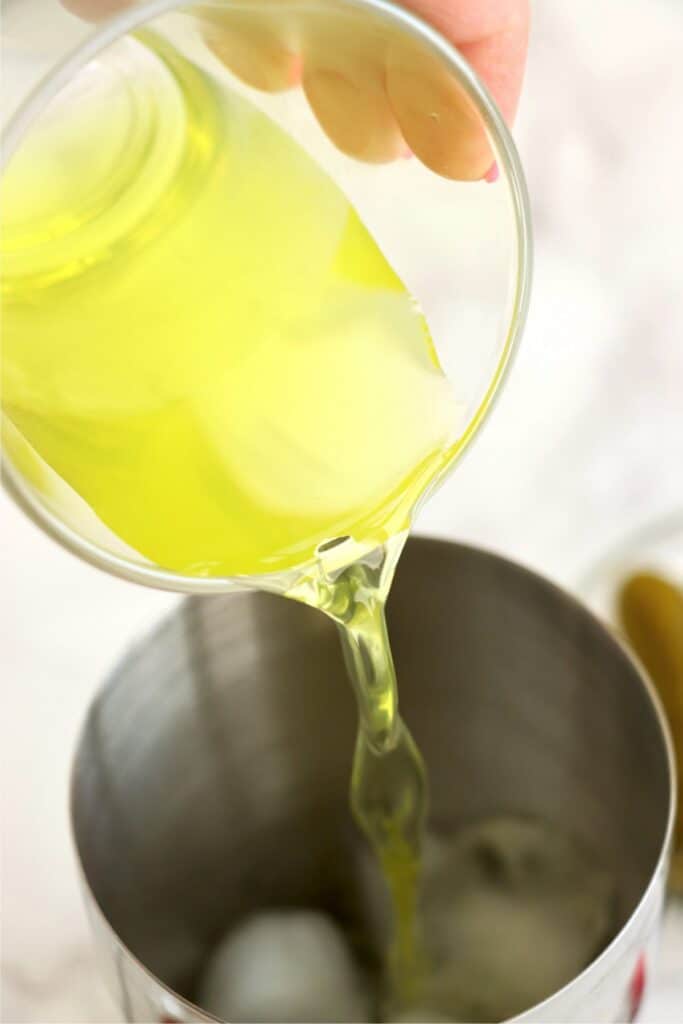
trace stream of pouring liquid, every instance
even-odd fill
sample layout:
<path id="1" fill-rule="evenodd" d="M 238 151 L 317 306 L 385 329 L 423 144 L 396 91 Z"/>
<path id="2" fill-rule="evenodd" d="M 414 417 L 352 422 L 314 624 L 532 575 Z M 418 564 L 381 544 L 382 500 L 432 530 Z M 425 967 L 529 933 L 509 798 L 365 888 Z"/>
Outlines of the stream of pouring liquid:
<path id="1" fill-rule="evenodd" d="M 318 607 L 337 622 L 360 716 L 350 796 L 354 815 L 376 851 L 392 898 L 395 927 L 392 976 L 401 1002 L 412 1000 L 420 973 L 416 917 L 420 846 L 428 796 L 423 761 L 398 711 L 396 683 L 383 608 L 416 501 L 448 462 L 461 413 L 438 361 L 423 316 L 341 191 L 294 141 L 255 108 L 150 36 L 120 44 L 114 59 L 94 61 L 37 124 L 3 177 L 3 442 L 10 459 L 58 515 L 79 508 L 136 558 L 186 574 L 248 577 Z"/>
<path id="2" fill-rule="evenodd" d="M 352 768 L 350 803 L 355 818 L 374 850 L 390 895 L 393 917 L 393 936 L 388 965 L 388 1007 L 403 1008 L 419 1003 L 425 984 L 427 965 L 422 951 L 419 910 L 419 891 L 423 838 L 428 806 L 427 778 L 422 756 L 398 710 L 398 689 L 385 618 L 385 604 L 397 562 L 406 539 L 407 533 L 396 536 L 366 559 L 359 561 L 334 574 L 333 581 L 325 582 L 320 576 L 300 582 L 291 595 L 324 611 L 337 622 L 348 675 L 354 688 L 358 707 L 359 723 Z"/>

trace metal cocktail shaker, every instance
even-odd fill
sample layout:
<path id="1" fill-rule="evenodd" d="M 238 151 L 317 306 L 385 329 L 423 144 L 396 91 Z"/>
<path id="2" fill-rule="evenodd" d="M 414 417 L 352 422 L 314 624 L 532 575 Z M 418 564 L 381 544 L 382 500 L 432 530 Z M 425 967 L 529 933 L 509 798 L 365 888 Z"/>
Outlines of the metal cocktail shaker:
<path id="1" fill-rule="evenodd" d="M 212 1020 L 191 1003 L 194 983 L 211 947 L 228 925 L 256 908 L 288 904 L 326 907 L 352 929 L 377 935 L 376 902 L 368 888 L 367 856 L 348 812 L 347 791 L 356 715 L 333 626 L 320 613 L 258 592 L 220 597 L 192 598 L 122 660 L 91 707 L 81 737 L 73 774 L 73 827 L 84 876 L 86 897 L 104 967 L 127 1021 Z M 495 813 L 526 815 L 554 822 L 596 851 L 617 880 L 616 936 L 602 953 L 569 984 L 516 1019 L 547 1022 L 614 1021 L 633 1018 L 642 992 L 663 903 L 673 815 L 674 783 L 670 742 L 656 699 L 637 665 L 605 628 L 571 597 L 540 577 L 495 555 L 455 544 L 413 538 L 404 552 L 388 607 L 403 714 L 425 755 L 431 780 L 432 821 L 447 830 Z"/>

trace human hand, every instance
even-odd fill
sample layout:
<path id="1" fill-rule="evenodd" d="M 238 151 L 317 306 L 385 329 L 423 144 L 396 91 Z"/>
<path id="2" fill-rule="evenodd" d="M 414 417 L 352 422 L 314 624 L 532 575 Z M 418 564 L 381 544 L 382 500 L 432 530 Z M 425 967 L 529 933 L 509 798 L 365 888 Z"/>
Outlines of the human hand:
<path id="1" fill-rule="evenodd" d="M 345 33 L 337 17 L 295 22 L 285 3 L 282 17 L 272 17 L 276 4 L 250 11 L 222 10 L 199 4 L 197 10 L 208 46 L 244 82 L 262 91 L 277 92 L 300 85 L 323 130 L 340 150 L 358 159 L 374 163 L 384 163 L 411 152 L 434 171 L 450 178 L 470 180 L 496 176 L 490 149 L 480 123 L 463 94 L 437 63 L 415 47 L 379 34 L 369 20 L 357 16 L 357 10 L 349 8 L 349 32 Z M 506 120 L 511 123 L 518 103 L 526 57 L 529 21 L 529 0 L 404 0 L 403 5 L 431 24 L 458 48 L 487 86 Z M 91 20 L 102 20 L 137 0 L 61 0 L 70 11 Z"/>

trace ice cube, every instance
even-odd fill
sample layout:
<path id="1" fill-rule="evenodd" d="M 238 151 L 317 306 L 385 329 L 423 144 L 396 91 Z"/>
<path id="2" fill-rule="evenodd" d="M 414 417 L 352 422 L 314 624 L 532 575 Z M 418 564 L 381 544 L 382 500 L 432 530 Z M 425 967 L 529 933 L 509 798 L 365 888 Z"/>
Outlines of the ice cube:
<path id="1" fill-rule="evenodd" d="M 291 1022 L 295 1024 L 310 1022 L 362 1022 L 371 1020 L 371 1000 L 360 971 L 356 965 L 340 928 L 326 914 L 305 910 L 262 911 L 248 918 L 229 933 L 214 950 L 198 987 L 197 1000 L 200 1006 L 223 1020 L 245 1022 Z"/>

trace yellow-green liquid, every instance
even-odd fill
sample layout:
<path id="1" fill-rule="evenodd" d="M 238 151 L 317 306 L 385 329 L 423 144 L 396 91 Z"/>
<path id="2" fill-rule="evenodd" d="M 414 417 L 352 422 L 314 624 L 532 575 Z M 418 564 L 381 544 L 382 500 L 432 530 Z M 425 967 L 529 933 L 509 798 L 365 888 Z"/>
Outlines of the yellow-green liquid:
<path id="1" fill-rule="evenodd" d="M 434 351 L 424 319 L 344 195 L 296 143 L 241 97 L 212 83 L 193 66 L 150 38 L 125 44 L 114 73 L 92 68 L 92 84 L 43 117 L 11 163 L 3 181 L 3 438 L 8 455 L 53 508 L 75 494 L 135 557 L 186 574 L 264 578 L 290 596 L 320 608 L 337 621 L 359 708 L 359 730 L 352 779 L 352 810 L 376 850 L 392 896 L 396 928 L 392 957 L 396 999 L 405 1003 L 416 997 L 420 971 L 416 916 L 420 842 L 426 806 L 426 784 L 421 757 L 398 714 L 395 676 L 384 622 L 384 604 L 416 500 L 447 463 L 456 425 L 456 404 Z M 136 63 L 134 87 L 124 73 L 129 59 Z"/>

